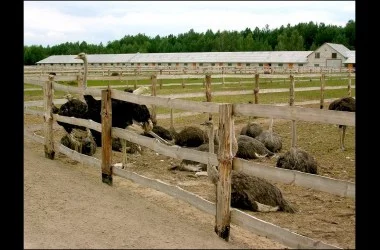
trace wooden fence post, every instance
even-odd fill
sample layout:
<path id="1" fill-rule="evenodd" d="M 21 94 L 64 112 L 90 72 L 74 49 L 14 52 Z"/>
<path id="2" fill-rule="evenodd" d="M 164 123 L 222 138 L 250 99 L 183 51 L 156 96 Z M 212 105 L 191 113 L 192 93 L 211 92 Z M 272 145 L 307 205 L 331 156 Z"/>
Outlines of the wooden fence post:
<path id="1" fill-rule="evenodd" d="M 184 77 L 182 77 L 182 81 L 181 85 L 182 83 L 182 88 L 186 88 L 185 87 Z"/>
<path id="2" fill-rule="evenodd" d="M 161 78 L 159 82 L 159 88 L 162 89 L 163 79 Z M 162 69 L 160 69 L 160 75 L 162 75 Z"/>
<path id="3" fill-rule="evenodd" d="M 137 89 L 137 71 L 138 70 L 134 69 L 135 80 L 134 85 L 134 89 Z"/>
<path id="4" fill-rule="evenodd" d="M 53 90 L 54 92 L 52 85 L 53 85 L 54 75 L 50 75 L 48 76 L 48 80 L 44 85 L 43 89 L 44 95 L 44 108 L 45 112 L 44 117 L 44 132 L 45 136 L 44 138 L 45 142 L 44 147 L 45 157 L 53 160 L 55 155 L 54 146 L 53 125 L 52 110 Z"/>
<path id="5" fill-rule="evenodd" d="M 112 136 L 111 132 L 112 126 L 112 109 L 111 94 L 111 90 L 109 86 L 107 89 L 101 91 L 101 114 L 102 120 L 101 118 L 102 132 L 101 136 L 102 142 L 102 159 L 101 164 L 102 178 L 102 182 L 112 186 L 112 166 L 111 168 L 112 160 Z"/>
<path id="6" fill-rule="evenodd" d="M 154 73 L 151 77 L 152 88 L 152 92 L 151 94 L 152 96 L 156 96 L 157 77 Z M 150 105 L 152 106 L 152 110 L 151 119 L 153 124 L 156 124 L 157 123 L 156 112 L 156 105 Z"/>
<path id="7" fill-rule="evenodd" d="M 255 80 L 254 95 L 254 103 L 256 104 L 260 103 L 258 101 L 259 85 L 259 74 L 255 74 Z"/>
<path id="8" fill-rule="evenodd" d="M 294 76 L 292 75 L 290 75 L 290 97 L 289 104 L 290 106 L 294 106 L 295 96 L 295 90 L 294 92 L 295 85 Z M 294 120 L 292 120 L 292 136 L 291 147 L 296 147 L 296 121 Z"/>
<path id="9" fill-rule="evenodd" d="M 320 105 L 320 109 L 323 109 L 324 105 L 324 97 L 325 81 L 325 74 L 322 74 L 321 77 L 321 96 Z"/>
<path id="10" fill-rule="evenodd" d="M 223 87 L 225 83 L 225 79 L 224 75 L 225 71 L 224 73 L 224 67 L 222 67 L 222 83 Z"/>
<path id="11" fill-rule="evenodd" d="M 352 96 L 351 89 L 351 73 L 349 70 L 348 79 L 348 96 L 351 97 Z"/>
<path id="12" fill-rule="evenodd" d="M 229 240 L 231 216 L 230 212 L 231 196 L 231 183 L 232 165 L 232 161 L 237 151 L 237 142 L 235 136 L 234 129 L 233 108 L 233 104 L 221 104 L 219 107 L 219 141 L 218 160 L 219 176 L 216 189 L 216 220 L 215 231 L 217 235 L 227 241 Z"/>
<path id="13" fill-rule="evenodd" d="M 206 84 L 205 88 L 206 92 L 206 100 L 207 102 L 211 102 L 212 101 L 211 94 L 211 76 L 210 74 L 206 74 L 205 79 Z M 212 113 L 209 113 L 209 121 L 213 120 L 212 119 Z"/>

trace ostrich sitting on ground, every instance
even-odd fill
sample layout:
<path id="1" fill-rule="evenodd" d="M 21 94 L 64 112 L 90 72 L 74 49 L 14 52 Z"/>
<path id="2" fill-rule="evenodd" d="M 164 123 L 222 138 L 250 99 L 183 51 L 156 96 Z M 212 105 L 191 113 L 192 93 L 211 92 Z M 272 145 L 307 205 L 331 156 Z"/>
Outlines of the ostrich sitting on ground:
<path id="1" fill-rule="evenodd" d="M 281 168 L 300 171 L 313 174 L 317 174 L 318 172 L 317 167 L 318 169 L 318 164 L 314 157 L 313 158 L 310 154 L 303 150 L 295 147 L 292 147 L 291 149 L 284 154 L 280 156 L 277 160 L 276 167 Z"/>
<path id="2" fill-rule="evenodd" d="M 331 102 L 328 108 L 329 110 L 344 111 L 352 112 L 356 112 L 356 102 L 354 98 L 350 97 L 345 97 L 332 101 L 334 102 Z M 345 149 L 344 142 L 345 134 L 347 126 L 345 125 L 339 125 L 340 133 L 340 147 L 343 152 Z"/>
<path id="3" fill-rule="evenodd" d="M 173 137 L 170 131 L 165 128 L 154 123 L 153 122 L 153 127 L 152 131 L 163 139 L 168 141 L 172 141 L 173 139 Z M 143 136 L 144 135 L 148 137 L 154 138 L 153 136 L 148 133 L 144 132 Z"/>
<path id="4" fill-rule="evenodd" d="M 176 132 L 174 128 L 170 128 L 170 131 L 174 138 L 174 141 L 176 145 L 183 147 L 197 147 L 203 144 L 208 142 L 208 137 L 207 133 L 203 130 L 195 126 L 187 126 L 178 133 L 179 132 Z"/>
<path id="5" fill-rule="evenodd" d="M 61 139 L 61 143 L 65 146 L 80 153 L 82 153 L 90 156 L 94 154 L 97 146 L 91 133 L 86 127 L 74 125 L 58 121 L 56 122 L 63 127 L 67 133 Z M 69 100 L 58 108 L 53 104 L 52 113 L 64 116 L 72 117 L 73 116 L 77 118 L 88 119 L 87 112 L 87 105 L 81 101 L 77 99 L 71 98 L 73 97 L 69 94 L 65 97 Z"/>
<path id="6" fill-rule="evenodd" d="M 281 190 L 274 185 L 264 179 L 254 176 L 248 175 L 240 171 L 232 170 L 231 175 L 231 207 L 254 211 L 255 212 L 267 212 L 282 211 L 291 213 L 295 213 L 296 209 L 283 198 Z M 219 172 L 215 166 L 211 166 L 207 168 L 208 177 L 212 182 L 213 184 L 217 185 Z"/>
<path id="7" fill-rule="evenodd" d="M 242 135 L 246 135 L 251 137 L 254 138 L 260 134 L 262 133 L 263 129 L 258 123 L 254 122 L 250 122 L 242 128 L 240 134 Z"/>
<path id="8" fill-rule="evenodd" d="M 272 152 L 276 153 L 280 151 L 282 148 L 282 140 L 280 136 L 277 133 L 273 132 L 273 117 L 270 122 L 269 129 L 261 132 L 258 136 L 255 137 L 255 140 L 256 139 L 264 144 L 266 148 Z"/>
<path id="9" fill-rule="evenodd" d="M 274 153 L 267 149 L 264 144 L 256 139 L 246 135 L 240 135 L 237 137 L 238 149 L 236 154 L 236 158 L 237 157 L 245 159 L 256 159 L 264 157 L 271 157 L 275 154 Z"/>
<path id="10" fill-rule="evenodd" d="M 202 163 L 195 161 L 185 159 L 181 161 L 182 162 L 178 165 L 176 165 L 170 168 L 170 170 L 177 170 L 184 171 L 199 172 L 206 171 L 207 169 L 207 164 Z M 207 143 L 205 143 L 195 148 L 192 149 L 197 150 L 204 152 L 209 152 L 209 144 Z M 214 153 L 217 154 L 218 150 L 218 146 L 216 147 L 214 147 Z"/>

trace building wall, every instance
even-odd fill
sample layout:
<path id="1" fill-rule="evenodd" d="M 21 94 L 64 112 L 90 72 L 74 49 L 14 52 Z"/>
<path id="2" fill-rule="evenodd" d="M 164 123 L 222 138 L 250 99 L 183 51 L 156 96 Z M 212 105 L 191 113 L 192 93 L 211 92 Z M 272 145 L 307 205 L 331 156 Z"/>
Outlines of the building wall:
<path id="1" fill-rule="evenodd" d="M 338 59 L 342 61 L 342 64 L 345 59 L 340 53 L 335 50 L 330 46 L 326 44 L 323 45 L 308 56 L 308 63 L 303 66 L 325 67 L 328 59 L 333 59 L 332 57 L 332 53 L 336 53 L 337 55 L 335 59 Z M 316 58 L 316 53 L 319 53 L 319 58 Z"/>

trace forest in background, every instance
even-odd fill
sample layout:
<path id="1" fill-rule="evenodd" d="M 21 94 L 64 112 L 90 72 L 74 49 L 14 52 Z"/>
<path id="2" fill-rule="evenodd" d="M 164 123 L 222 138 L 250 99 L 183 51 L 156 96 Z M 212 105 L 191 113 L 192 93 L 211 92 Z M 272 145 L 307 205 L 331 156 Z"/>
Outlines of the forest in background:
<path id="1" fill-rule="evenodd" d="M 250 51 L 313 51 L 326 42 L 342 44 L 351 50 L 355 50 L 355 21 L 349 20 L 344 27 L 333 25 L 326 25 L 323 23 L 302 23 L 292 26 L 290 24 L 270 30 L 268 25 L 261 29 L 257 27 L 255 29 L 247 28 L 241 31 L 221 31 L 213 32 L 210 28 L 206 32 L 198 33 L 191 29 L 187 32 L 182 34 L 174 35 L 150 37 L 144 34 L 130 35 L 126 35 L 119 40 L 109 41 L 107 45 L 99 44 L 89 44 L 85 41 L 79 42 L 68 42 L 57 45 L 44 47 L 41 45 L 24 46 L 24 65 L 35 65 L 35 63 L 51 55 L 75 55 L 81 52 L 89 54 L 102 54 L 141 53 L 159 53 L 182 52 L 227 52 Z"/>

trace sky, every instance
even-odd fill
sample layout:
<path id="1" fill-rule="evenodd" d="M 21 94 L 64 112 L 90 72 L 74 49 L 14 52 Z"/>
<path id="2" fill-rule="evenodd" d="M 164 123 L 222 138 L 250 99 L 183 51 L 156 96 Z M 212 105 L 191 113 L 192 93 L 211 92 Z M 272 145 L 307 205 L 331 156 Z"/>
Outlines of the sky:
<path id="1" fill-rule="evenodd" d="M 186 33 L 191 29 L 199 33 L 205 32 L 210 28 L 213 32 L 222 31 L 241 31 L 247 28 L 253 30 L 257 27 L 262 30 L 267 24 L 270 30 L 284 26 L 311 22 L 344 27 L 349 20 L 355 20 L 355 1 L 24 1 L 24 45 L 34 45 L 51 46 L 69 42 L 80 42 L 84 41 L 89 44 L 105 45 L 109 42 L 120 39 L 127 35 L 133 36 L 140 33 L 150 37 L 175 35 Z"/>

